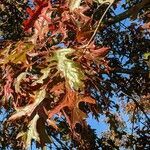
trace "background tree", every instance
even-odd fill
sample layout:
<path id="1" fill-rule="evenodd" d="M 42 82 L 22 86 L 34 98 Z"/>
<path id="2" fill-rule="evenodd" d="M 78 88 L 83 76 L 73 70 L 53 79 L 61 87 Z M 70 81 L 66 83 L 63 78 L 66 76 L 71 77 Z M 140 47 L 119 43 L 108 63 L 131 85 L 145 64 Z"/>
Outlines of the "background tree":
<path id="1" fill-rule="evenodd" d="M 149 125 L 150 121 L 149 116 L 150 105 L 149 101 L 150 97 L 149 62 L 149 50 L 150 44 L 149 39 L 150 1 L 146 0 L 121 1 L 117 0 L 75 0 L 35 0 L 31 1 L 21 0 L 1 0 L 0 5 L 1 12 L 0 13 L 1 42 L 0 59 L 0 102 L 2 114 L 0 128 L 0 143 L 1 149 L 11 148 L 12 149 L 27 149 L 31 146 L 32 140 L 36 141 L 38 147 L 46 148 L 46 146 L 52 149 L 83 149 L 87 150 L 100 149 L 118 149 L 122 148 L 129 149 L 149 149 Z M 108 130 L 98 135 L 94 129 L 85 121 L 90 113 L 100 123 L 99 118 L 104 117 L 104 121 L 108 126 Z"/>

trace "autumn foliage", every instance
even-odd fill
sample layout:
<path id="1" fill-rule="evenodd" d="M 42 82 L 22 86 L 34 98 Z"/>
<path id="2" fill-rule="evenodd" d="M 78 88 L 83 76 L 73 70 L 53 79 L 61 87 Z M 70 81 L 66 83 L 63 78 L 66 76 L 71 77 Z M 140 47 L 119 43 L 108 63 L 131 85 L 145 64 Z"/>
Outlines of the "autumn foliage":
<path id="1" fill-rule="evenodd" d="M 56 141 L 65 149 L 62 140 L 66 141 L 70 144 L 69 148 L 74 147 L 68 142 L 71 141 L 80 149 L 97 149 L 102 146 L 119 148 L 121 144 L 121 139 L 118 135 L 133 138 L 121 131 L 124 127 L 123 120 L 110 109 L 115 108 L 117 113 L 120 108 L 131 116 L 140 114 L 144 115 L 147 123 L 149 110 L 149 99 L 148 80 L 149 73 L 147 72 L 141 78 L 141 88 L 145 86 L 141 91 L 139 101 L 131 96 L 137 91 L 129 89 L 132 87 L 136 90 L 136 85 L 139 79 L 131 76 L 128 82 L 126 76 L 120 76 L 113 73 L 121 68 L 115 58 L 119 53 L 115 54 L 114 47 L 110 44 L 113 39 L 105 40 L 106 44 L 98 44 L 95 39 L 98 32 L 103 32 L 109 28 L 109 24 L 113 24 L 113 20 L 106 20 L 111 15 L 110 8 L 116 9 L 119 4 L 119 0 L 83 0 L 85 1 L 77 0 L 34 0 L 32 1 L 24 2 L 24 9 L 20 27 L 22 31 L 22 37 L 16 40 L 4 40 L 1 45 L 0 56 L 0 106 L 9 112 L 7 119 L 3 124 L 3 130 L 8 130 L 15 131 L 11 140 L 8 136 L 0 137 L 1 141 L 10 140 L 9 146 L 12 144 L 16 148 L 27 149 L 31 147 L 32 140 L 36 141 L 37 146 L 44 148 L 46 144 Z M 103 144 L 92 146 L 92 136 L 95 136 L 92 130 L 87 124 L 86 119 L 90 113 L 98 120 L 100 114 L 106 115 L 106 121 L 110 126 L 110 131 L 104 134 L 103 139 L 94 138 L 95 142 Z M 129 61 L 130 66 L 143 55 L 149 56 L 147 48 L 144 52 L 139 51 L 138 57 L 131 48 L 131 61 L 126 58 L 122 61 Z M 127 101 L 120 105 L 112 101 L 112 93 L 117 92 L 118 97 Z M 148 20 L 144 25 L 138 28 L 139 31 L 137 37 L 134 38 L 140 39 L 140 33 L 150 28 Z M 85 134 L 90 131 L 88 141 L 80 132 L 81 128 Z M 132 24 L 130 27 L 132 38 L 136 25 Z M 124 45 L 129 45 L 129 40 L 126 35 Z M 8 4 L 2 1 L 3 9 L 8 9 L 4 7 Z M 107 77 L 103 77 L 103 74 L 110 77 L 111 81 L 107 81 Z M 132 123 L 137 119 L 136 116 L 131 119 Z M 111 35 L 116 34 L 111 31 L 106 31 Z M 148 68 L 148 62 L 143 62 L 144 65 Z M 136 83 L 135 85 L 129 85 L 129 82 Z M 122 50 L 123 55 L 129 54 Z M 123 86 L 128 87 L 128 93 Z M 114 57 L 106 57 L 109 55 L 115 55 Z M 13 143 L 15 138 L 19 142 Z M 136 68 L 134 71 L 140 74 Z M 60 133 L 60 140 L 57 138 Z M 100 93 L 101 98 L 97 98 Z M 104 34 L 101 38 L 105 39 Z M 144 2 L 142 6 L 148 3 Z M 95 16 L 99 13 L 99 17 Z M 118 89 L 114 88 L 118 85 Z M 130 97 L 133 101 L 129 101 Z M 112 143 L 108 142 L 115 141 Z"/>

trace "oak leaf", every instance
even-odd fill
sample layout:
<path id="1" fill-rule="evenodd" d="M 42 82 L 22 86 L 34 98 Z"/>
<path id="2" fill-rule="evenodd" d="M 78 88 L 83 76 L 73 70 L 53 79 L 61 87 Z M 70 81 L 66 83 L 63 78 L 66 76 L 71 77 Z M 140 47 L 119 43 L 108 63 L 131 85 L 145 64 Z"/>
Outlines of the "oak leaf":
<path id="1" fill-rule="evenodd" d="M 69 7 L 70 11 L 74 11 L 75 9 L 79 8 L 80 4 L 81 4 L 81 0 L 67 0 L 69 3 Z"/>
<path id="2" fill-rule="evenodd" d="M 33 51 L 34 47 L 34 46 L 33 44 L 29 42 L 30 43 L 26 42 L 27 43 L 23 42 L 19 42 L 14 46 L 16 47 L 12 50 L 11 51 L 10 54 L 5 55 L 5 57 L 2 53 L 1 56 L 2 54 L 4 58 L 2 58 L 0 64 L 8 64 L 6 63 L 11 62 L 17 64 L 21 62 L 25 63 L 26 65 L 27 61 L 27 56 L 26 56 L 28 52 L 29 52 Z M 8 47 L 10 48 L 6 50 L 10 51 L 10 49 L 13 47 Z"/>
<path id="3" fill-rule="evenodd" d="M 61 102 L 53 109 L 49 111 L 49 115 L 48 115 L 50 119 L 54 114 L 58 114 L 61 111 L 66 107 L 70 110 L 71 116 L 69 116 L 63 111 L 67 121 L 71 128 L 74 128 L 76 124 L 77 123 L 81 123 L 82 120 L 86 118 L 87 115 L 82 111 L 79 108 L 79 103 L 82 102 L 93 104 L 95 104 L 95 100 L 92 97 L 88 96 L 83 97 L 83 94 L 82 96 L 80 95 L 76 92 L 68 88 L 66 92 L 67 92 L 62 101 L 63 102 Z"/>
<path id="4" fill-rule="evenodd" d="M 25 72 L 22 72 L 16 79 L 15 84 L 14 82 L 15 87 L 15 91 L 16 93 L 20 93 L 21 92 L 20 87 L 21 82 L 25 77 L 26 79 L 26 75 L 29 73 Z"/>
<path id="5" fill-rule="evenodd" d="M 81 70 L 81 66 L 77 63 L 73 61 L 74 60 L 68 58 L 67 55 L 71 54 L 76 50 L 69 48 L 65 48 L 63 49 L 57 50 L 55 53 L 54 58 L 56 59 L 57 63 L 57 67 L 60 72 L 64 77 L 68 83 L 71 88 L 75 90 L 83 89 L 84 88 L 84 84 L 83 81 L 85 76 L 84 75 L 83 71 Z"/>
<path id="6" fill-rule="evenodd" d="M 111 4 L 115 1 L 113 0 L 94 0 L 94 1 L 99 3 L 102 4 L 108 4 L 106 3 Z"/>
<path id="7" fill-rule="evenodd" d="M 32 119 L 28 125 L 28 128 L 26 132 L 20 132 L 17 136 L 16 138 L 19 139 L 17 138 L 22 138 L 23 142 L 25 143 L 24 148 L 27 150 L 30 148 L 32 140 L 33 139 L 36 141 L 40 142 L 39 132 L 38 134 L 37 129 L 37 120 L 39 119 L 39 115 L 37 114 L 36 114 L 33 119 Z"/>
<path id="8" fill-rule="evenodd" d="M 41 84 L 43 84 L 43 80 L 47 78 L 49 76 L 51 68 L 50 67 L 46 67 L 48 68 L 41 69 L 42 76 L 37 80 L 32 83 L 32 85 Z"/>
<path id="9" fill-rule="evenodd" d="M 7 120 L 10 121 L 21 118 L 23 116 L 31 116 L 31 115 L 33 112 L 37 107 L 44 99 L 46 95 L 46 93 L 45 89 L 41 89 L 41 90 L 35 92 L 34 98 L 35 96 L 35 101 L 33 103 L 23 107 L 19 107 L 15 106 L 16 112 Z"/>

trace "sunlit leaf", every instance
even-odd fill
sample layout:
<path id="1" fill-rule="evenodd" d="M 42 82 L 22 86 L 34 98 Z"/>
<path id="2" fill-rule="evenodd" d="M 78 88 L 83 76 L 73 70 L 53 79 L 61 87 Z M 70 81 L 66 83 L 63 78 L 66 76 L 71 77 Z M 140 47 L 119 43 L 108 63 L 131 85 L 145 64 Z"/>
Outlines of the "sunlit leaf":
<path id="1" fill-rule="evenodd" d="M 12 51 L 11 49 L 11 53 L 7 55 L 5 55 L 3 59 L 2 58 L 0 64 L 7 64 L 9 62 L 15 63 L 16 64 L 21 62 L 26 63 L 27 61 L 27 56 L 26 58 L 27 53 L 33 50 L 34 49 L 34 45 L 30 43 L 18 42 L 20 43 L 18 43 L 14 46 L 16 46 Z M 6 49 L 7 51 L 9 50 L 7 49 Z"/>
<path id="2" fill-rule="evenodd" d="M 56 60 L 58 64 L 57 67 L 58 65 L 58 69 L 61 73 L 62 72 L 63 75 L 69 84 L 71 88 L 75 90 L 82 89 L 83 89 L 84 85 L 83 82 L 84 78 L 84 74 L 82 70 L 81 69 L 80 65 L 76 62 L 75 62 L 72 60 L 68 58 L 67 59 L 67 55 L 71 54 L 76 50 L 74 50 L 70 48 L 62 49 L 56 51 L 55 56 Z"/>
<path id="3" fill-rule="evenodd" d="M 51 68 L 50 67 L 46 67 L 48 68 L 41 69 L 42 76 L 37 80 L 36 81 L 32 83 L 32 85 L 41 84 L 43 84 L 43 80 L 47 78 L 49 75 Z"/>
<path id="4" fill-rule="evenodd" d="M 75 9 L 79 8 L 80 4 L 81 4 L 81 0 L 68 0 L 69 2 L 69 7 L 70 11 L 74 11 Z"/>
<path id="5" fill-rule="evenodd" d="M 37 131 L 37 120 L 39 119 L 39 115 L 37 114 L 36 114 L 33 119 L 32 119 L 28 125 L 28 128 L 26 132 L 20 132 L 17 136 L 17 138 L 23 137 L 21 138 L 23 139 L 25 144 L 24 147 L 26 150 L 28 150 L 30 148 L 32 140 L 33 139 L 36 141 L 40 142 L 39 133 Z"/>
<path id="6" fill-rule="evenodd" d="M 27 116 L 25 115 L 30 116 L 36 108 L 44 99 L 46 95 L 46 93 L 45 89 L 41 89 L 40 91 L 36 91 L 34 97 L 35 97 L 35 101 L 33 103 L 26 106 L 20 108 L 16 106 L 16 111 L 9 119 L 9 121 L 21 118 L 23 116 Z"/>
<path id="7" fill-rule="evenodd" d="M 71 127 L 72 128 L 74 128 L 76 124 L 77 123 L 81 123 L 83 119 L 85 119 L 87 117 L 86 113 L 85 113 L 79 109 L 79 103 L 82 102 L 88 103 L 91 104 L 95 104 L 95 100 L 89 96 L 83 97 L 82 96 L 77 94 L 78 93 L 70 89 L 67 89 L 67 92 L 62 102 L 58 104 L 55 108 L 49 111 L 49 118 L 50 118 L 55 114 L 59 113 L 59 112 L 64 109 L 62 108 L 68 107 L 69 111 L 70 109 L 71 115 L 72 116 L 66 116 L 68 115 L 64 112 L 67 122 Z"/>
<path id="8" fill-rule="evenodd" d="M 150 56 L 150 52 L 146 52 L 148 53 L 144 53 L 144 59 L 147 60 L 148 60 L 148 59 Z"/>
<path id="9" fill-rule="evenodd" d="M 15 86 L 15 90 L 17 93 L 21 92 L 20 89 L 20 84 L 22 80 L 26 77 L 27 73 L 28 72 L 24 72 L 20 74 L 16 79 Z"/>
<path id="10" fill-rule="evenodd" d="M 113 0 L 93 0 L 101 4 L 107 3 L 110 4 L 111 4 L 115 1 Z"/>
<path id="11" fill-rule="evenodd" d="M 40 147 L 44 149 L 85 149 L 90 150 L 101 149 L 129 149 L 136 146 L 137 150 L 147 148 L 147 124 L 149 121 L 149 78 L 148 78 L 150 63 L 148 48 L 149 44 L 148 37 L 149 39 L 148 31 L 150 27 L 149 14 L 148 10 L 149 0 L 133 1 L 127 0 L 123 1 L 117 0 L 58 0 L 2 0 L 0 7 L 1 11 L 0 23 L 2 38 L 0 35 L 0 106 L 2 106 L 0 113 L 4 114 L 0 119 L 0 149 L 31 149 L 33 139 L 36 144 L 36 150 Z M 89 114 L 95 117 L 99 122 L 103 121 L 109 126 L 110 131 L 107 130 L 107 134 L 97 137 L 96 132 L 91 126 L 86 124 L 87 118 Z M 128 135 L 125 125 L 121 120 L 124 111 L 129 116 L 128 120 L 131 121 L 132 135 Z M 137 20 L 134 22 L 129 22 L 131 18 Z M 138 95 L 138 98 L 133 97 L 134 93 Z M 123 10 L 118 14 L 117 9 Z M 117 96 L 114 101 L 114 94 Z M 144 148 L 140 145 L 146 146 Z"/>

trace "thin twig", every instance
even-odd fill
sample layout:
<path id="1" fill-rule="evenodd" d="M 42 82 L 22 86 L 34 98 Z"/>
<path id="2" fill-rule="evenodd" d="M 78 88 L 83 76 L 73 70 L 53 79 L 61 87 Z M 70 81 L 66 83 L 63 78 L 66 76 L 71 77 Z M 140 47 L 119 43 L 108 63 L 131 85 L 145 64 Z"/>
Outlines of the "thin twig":
<path id="1" fill-rule="evenodd" d="M 64 149 L 65 147 L 65 150 L 69 150 L 67 146 L 56 137 L 57 136 L 51 135 Z"/>
<path id="2" fill-rule="evenodd" d="M 101 23 L 103 19 L 110 7 L 111 7 L 112 3 L 110 3 L 105 11 L 102 16 L 98 23 L 98 24 L 92 36 L 86 46 L 88 46 L 91 42 L 95 36 L 98 30 Z"/>

